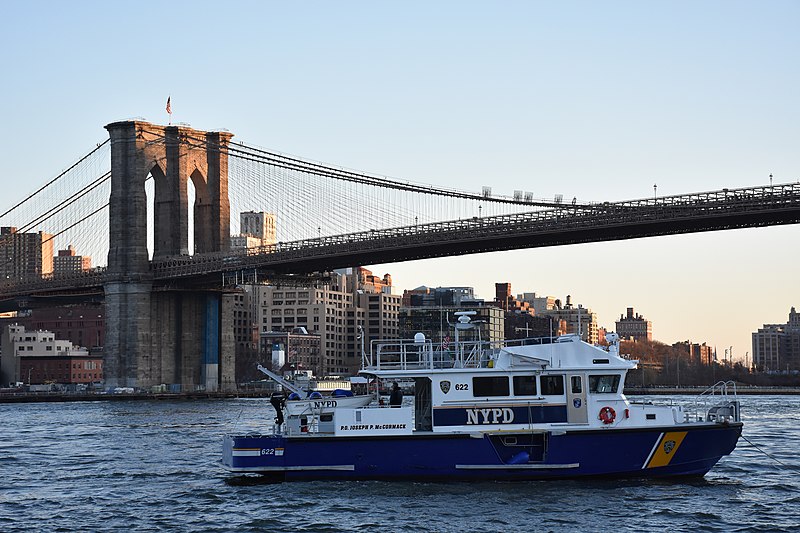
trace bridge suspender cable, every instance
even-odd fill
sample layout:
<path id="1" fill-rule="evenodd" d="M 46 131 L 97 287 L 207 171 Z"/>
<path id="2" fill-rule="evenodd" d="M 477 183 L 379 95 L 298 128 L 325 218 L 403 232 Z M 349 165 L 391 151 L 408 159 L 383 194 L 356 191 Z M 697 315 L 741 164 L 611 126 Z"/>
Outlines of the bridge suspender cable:
<path id="1" fill-rule="evenodd" d="M 595 208 L 596 206 L 585 204 L 564 204 L 560 202 L 536 201 L 527 201 L 508 198 L 488 196 L 452 189 L 440 188 L 395 180 L 337 168 L 271 152 L 240 143 L 230 143 L 242 148 L 236 148 L 230 145 L 226 147 L 221 147 L 202 138 L 185 135 L 182 141 L 187 145 L 198 148 L 216 148 L 232 157 L 314 175 L 369 185 L 377 187 L 389 188 L 431 195 L 437 195 L 486 202 L 560 208 L 569 207 L 579 209 Z M 156 134 L 152 134 L 164 139 L 167 137 Z"/>
<path id="2" fill-rule="evenodd" d="M 388 188 L 423 194 L 445 196 L 478 201 L 544 207 L 564 207 L 564 204 L 554 202 L 517 200 L 509 198 L 486 196 L 468 192 L 416 184 L 372 176 L 309 162 L 276 154 L 238 143 L 237 146 L 241 146 L 250 152 L 228 146 L 229 156 L 272 165 L 290 170 L 379 187 Z M 585 208 L 590 207 L 582 204 L 573 207 Z"/>

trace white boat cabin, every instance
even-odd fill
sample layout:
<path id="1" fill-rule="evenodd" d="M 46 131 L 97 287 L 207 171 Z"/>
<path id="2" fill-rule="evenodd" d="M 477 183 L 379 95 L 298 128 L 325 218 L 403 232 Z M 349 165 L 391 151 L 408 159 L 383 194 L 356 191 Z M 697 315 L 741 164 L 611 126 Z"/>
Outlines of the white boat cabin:
<path id="1" fill-rule="evenodd" d="M 360 374 L 385 380 L 413 379 L 415 383 L 415 430 L 438 432 L 468 432 L 491 430 L 551 429 L 568 426 L 605 428 L 677 423 L 685 421 L 685 414 L 680 407 L 631 404 L 622 393 L 626 372 L 639 363 L 619 355 L 617 336 L 610 333 L 608 350 L 582 342 L 577 335 L 566 335 L 553 339 L 525 339 L 506 342 L 494 348 L 481 341 L 457 341 L 451 350 L 442 350 L 419 335 L 413 340 L 374 343 L 374 361 L 369 360 Z"/>
<path id="2" fill-rule="evenodd" d="M 618 335 L 607 334 L 608 347 L 604 348 L 582 342 L 578 335 L 565 335 L 555 338 L 511 340 L 493 344 L 481 340 L 467 313 L 459 313 L 455 342 L 449 346 L 435 345 L 419 332 L 414 339 L 373 342 L 371 355 L 365 353 L 360 374 L 375 383 L 390 383 L 394 380 L 414 383 L 414 406 L 389 406 L 377 402 L 359 407 L 339 406 L 333 409 L 290 417 L 286 428 L 289 435 L 395 435 L 428 432 L 439 433 L 470 433 L 535 431 L 604 430 L 674 425 L 690 423 L 688 413 L 680 406 L 657 406 L 650 403 L 628 401 L 623 392 L 626 373 L 637 366 L 638 361 L 623 357 L 619 352 Z M 738 419 L 738 412 L 717 412 L 714 417 Z M 695 421 L 709 420 L 709 411 Z M 478 338 L 464 340 L 471 334 Z M 727 394 L 724 383 L 721 394 Z"/>

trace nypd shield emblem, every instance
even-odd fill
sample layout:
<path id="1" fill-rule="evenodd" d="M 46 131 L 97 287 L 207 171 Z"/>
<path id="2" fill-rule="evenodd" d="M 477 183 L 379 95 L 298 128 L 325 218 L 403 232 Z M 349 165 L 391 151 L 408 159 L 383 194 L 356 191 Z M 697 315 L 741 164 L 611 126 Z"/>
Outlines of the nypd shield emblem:
<path id="1" fill-rule="evenodd" d="M 674 440 L 669 440 L 664 443 L 663 448 L 666 455 L 670 454 L 673 450 L 676 444 Z"/>
<path id="2" fill-rule="evenodd" d="M 443 393 L 446 394 L 448 393 L 451 387 L 451 383 L 447 380 L 444 380 L 440 382 L 440 387 Z"/>

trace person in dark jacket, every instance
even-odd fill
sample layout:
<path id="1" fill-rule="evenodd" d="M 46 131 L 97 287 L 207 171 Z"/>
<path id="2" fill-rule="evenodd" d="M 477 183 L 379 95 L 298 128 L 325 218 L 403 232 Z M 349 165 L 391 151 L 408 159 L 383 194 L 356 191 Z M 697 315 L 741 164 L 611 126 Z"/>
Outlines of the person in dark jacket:
<path id="1" fill-rule="evenodd" d="M 389 403 L 391 407 L 400 407 L 402 403 L 403 398 L 403 394 L 398 385 L 397 382 L 394 382 L 390 396 Z"/>
<path id="2" fill-rule="evenodd" d="M 273 392 L 270 398 L 270 402 L 276 412 L 276 416 L 275 421 L 278 426 L 282 425 L 284 421 L 283 411 L 286 401 L 286 397 L 284 392 L 277 392 Z"/>

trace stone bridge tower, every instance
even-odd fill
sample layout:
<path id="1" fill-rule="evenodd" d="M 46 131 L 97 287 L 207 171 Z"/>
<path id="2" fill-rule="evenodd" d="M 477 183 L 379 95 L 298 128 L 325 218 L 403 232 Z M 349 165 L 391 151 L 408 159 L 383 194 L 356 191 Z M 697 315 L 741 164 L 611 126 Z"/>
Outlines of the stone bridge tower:
<path id="1" fill-rule="evenodd" d="M 216 292 L 154 288 L 147 250 L 148 219 L 145 183 L 149 178 L 155 182 L 154 219 L 154 258 L 189 254 L 189 209 L 193 209 L 195 253 L 217 252 L 229 249 L 230 223 L 227 147 L 233 135 L 225 132 L 205 132 L 182 126 L 161 126 L 139 121 L 126 121 L 107 124 L 111 145 L 110 245 L 108 260 L 108 281 L 105 285 L 106 315 L 105 378 L 108 386 L 147 387 L 164 384 L 186 391 L 199 389 L 212 390 L 234 387 L 234 344 L 231 318 L 232 296 Z M 194 184 L 196 192 L 194 206 L 188 206 L 188 180 Z"/>

